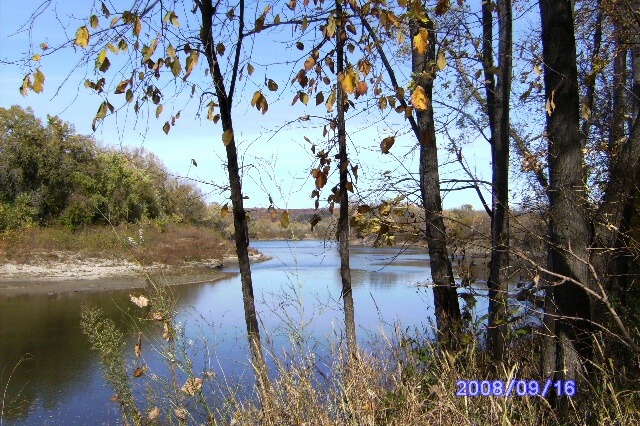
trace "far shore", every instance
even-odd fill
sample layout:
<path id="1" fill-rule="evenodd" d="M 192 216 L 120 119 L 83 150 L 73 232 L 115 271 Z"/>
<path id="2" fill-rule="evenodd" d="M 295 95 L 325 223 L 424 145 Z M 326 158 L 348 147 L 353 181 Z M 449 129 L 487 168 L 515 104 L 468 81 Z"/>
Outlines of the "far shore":
<path id="1" fill-rule="evenodd" d="M 40 261 L 27 264 L 7 263 L 0 265 L 0 296 L 51 294 L 82 292 L 96 292 L 118 290 L 133 290 L 146 288 L 153 283 L 157 285 L 179 285 L 212 282 L 231 277 L 235 273 L 222 271 L 222 266 L 237 264 L 237 259 L 229 257 L 221 261 L 214 259 L 186 264 L 180 266 L 155 264 L 148 266 L 144 266 L 123 260 L 88 258 L 81 259 L 70 257 L 53 262 Z M 260 253 L 251 254 L 251 262 L 261 262 L 270 258 Z"/>

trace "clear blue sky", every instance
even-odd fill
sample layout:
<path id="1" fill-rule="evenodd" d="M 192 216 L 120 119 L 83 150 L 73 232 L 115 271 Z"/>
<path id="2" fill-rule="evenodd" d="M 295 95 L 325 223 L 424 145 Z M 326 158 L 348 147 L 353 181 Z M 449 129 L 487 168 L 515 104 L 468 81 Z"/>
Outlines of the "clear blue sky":
<path id="1" fill-rule="evenodd" d="M 85 77 L 94 79 L 93 63 L 73 71 L 82 51 L 66 50 L 43 56 L 40 66 L 46 76 L 44 93 L 22 97 L 18 89 L 29 68 L 5 63 L 0 64 L 1 107 L 16 105 L 33 108 L 35 114 L 44 120 L 49 113 L 73 124 L 80 134 L 91 134 L 102 144 L 123 147 L 142 147 L 157 154 L 174 174 L 225 184 L 224 157 L 220 126 L 206 120 L 206 111 L 197 117 L 197 100 L 188 101 L 188 95 L 179 95 L 173 103 L 165 98 L 163 114 L 158 121 L 153 117 L 136 121 L 132 108 L 107 117 L 94 133 L 90 125 L 102 99 L 83 87 Z M 291 32 L 283 31 L 278 34 L 261 33 L 253 47 L 251 61 L 256 70 L 250 81 L 245 80 L 240 84 L 234 108 L 235 130 L 243 163 L 246 167 L 243 184 L 248 207 L 267 206 L 269 192 L 279 207 L 308 208 L 314 204 L 309 195 L 314 188 L 309 172 L 314 165 L 305 136 L 322 146 L 322 129 L 318 120 L 285 127 L 275 134 L 287 121 L 306 114 L 326 116 L 326 107 L 316 106 L 312 95 L 307 108 L 299 102 L 294 106 L 289 105 L 296 91 L 290 86 L 291 74 L 303 65 L 273 65 L 273 63 L 300 58 L 300 51 L 284 48 L 290 40 Z M 54 46 L 74 34 L 76 30 L 90 14 L 91 2 L 59 1 L 40 16 L 31 31 L 20 29 L 41 1 L 20 2 L 0 0 L 0 60 L 13 62 L 40 52 L 39 45 L 44 42 Z M 350 120 L 351 157 L 360 168 L 358 188 L 363 195 L 374 187 L 381 174 L 387 170 L 397 173 L 404 168 L 416 173 L 418 168 L 417 154 L 406 154 L 415 143 L 410 134 L 398 138 L 392 151 L 395 156 L 380 154 L 379 142 L 392 132 L 408 130 L 408 126 L 394 114 L 384 120 L 376 107 L 365 113 L 357 115 Z M 480 179 L 490 180 L 490 152 L 487 142 L 480 141 L 464 149 L 465 157 Z M 452 208 L 468 203 L 479 209 L 481 205 L 473 189 L 453 192 L 444 197 L 444 208 Z M 269 111 L 264 116 L 248 103 L 257 87 L 263 88 L 269 102 Z M 442 179 L 466 178 L 455 164 L 444 166 L 441 170 Z M 182 111 L 180 119 L 167 136 L 161 131 L 162 123 L 178 110 Z M 262 85 L 265 77 L 273 78 L 279 85 L 278 92 L 270 92 Z M 188 81 L 205 81 L 203 68 L 199 68 Z M 225 202 L 225 196 L 213 191 L 208 197 L 209 201 Z M 109 95 L 109 100 L 118 108 L 123 102 L 122 95 Z M 441 149 L 441 164 L 452 159 Z M 208 193 L 214 189 L 201 184 L 203 192 Z M 190 167 L 192 157 L 198 162 L 198 168 Z M 178 12 L 184 27 L 187 18 Z M 111 55 L 113 69 L 118 60 Z M 335 175 L 327 187 L 335 184 Z M 65 35 L 62 24 L 67 26 Z"/>

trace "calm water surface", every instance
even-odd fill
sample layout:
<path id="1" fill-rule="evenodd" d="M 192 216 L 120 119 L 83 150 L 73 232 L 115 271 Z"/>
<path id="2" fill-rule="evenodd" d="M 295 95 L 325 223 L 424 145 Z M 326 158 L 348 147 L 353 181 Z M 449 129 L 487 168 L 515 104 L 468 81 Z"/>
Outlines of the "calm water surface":
<path id="1" fill-rule="evenodd" d="M 110 400 L 113 392 L 102 379 L 99 361 L 79 328 L 81 307 L 90 305 L 99 307 L 124 330 L 131 330 L 131 316 L 139 315 L 139 310 L 128 300 L 130 291 L 89 294 L 82 293 L 44 296 L 0 297 L 0 398 L 6 390 L 4 412 L 0 418 L 1 424 L 80 424 L 121 424 L 119 406 Z M 256 303 L 262 325 L 263 338 L 272 354 L 279 356 L 292 351 L 292 341 L 323 358 L 343 337 L 343 317 L 338 255 L 335 246 L 318 241 L 261 241 L 251 245 L 273 259 L 252 266 Z M 431 330 L 434 319 L 431 289 L 418 286 L 429 281 L 428 256 L 422 249 L 351 247 L 351 261 L 357 329 L 359 342 L 366 346 L 383 335 L 391 335 L 395 327 L 400 326 L 404 330 Z M 178 303 L 178 321 L 184 333 L 185 349 L 194 360 L 194 371 L 210 370 L 216 374 L 216 379 L 250 386 L 251 379 L 239 276 L 217 282 L 173 287 Z M 146 323 L 141 330 L 148 339 L 143 344 L 143 362 L 149 366 L 149 374 L 165 375 L 157 348 L 161 346 L 161 333 L 155 323 Z M 129 331 L 127 351 L 131 372 L 137 362 L 132 355 L 133 342 L 138 332 Z M 486 303 L 480 301 L 475 314 L 479 316 L 486 314 Z"/>

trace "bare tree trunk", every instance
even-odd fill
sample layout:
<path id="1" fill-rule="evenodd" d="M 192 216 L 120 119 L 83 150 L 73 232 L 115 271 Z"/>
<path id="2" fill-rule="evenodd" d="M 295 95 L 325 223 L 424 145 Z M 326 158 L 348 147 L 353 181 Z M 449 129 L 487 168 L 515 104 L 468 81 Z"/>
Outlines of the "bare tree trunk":
<path id="1" fill-rule="evenodd" d="M 229 179 L 234 225 L 234 237 L 240 272 L 245 319 L 250 349 L 263 407 L 268 410 L 269 404 L 269 391 L 270 385 L 267 368 L 262 350 L 258 320 L 255 307 L 251 271 L 248 251 L 249 241 L 248 223 L 246 213 L 244 209 L 242 189 L 236 144 L 233 136 L 226 146 L 227 166 Z M 237 73 L 238 61 L 234 64 L 234 74 L 228 94 L 225 90 L 225 82 L 216 57 L 212 32 L 212 17 L 215 12 L 211 0 L 205 0 L 200 3 L 203 24 L 200 36 L 211 73 L 220 110 L 220 114 L 223 131 L 233 131 L 232 106 L 233 87 Z M 240 0 L 240 27 L 236 48 L 238 52 L 237 59 L 241 48 L 244 14 L 244 2 Z"/>
<path id="2" fill-rule="evenodd" d="M 541 0 L 539 4 L 541 17 L 545 91 L 548 111 L 547 124 L 550 205 L 549 270 L 571 278 L 585 286 L 589 285 L 588 263 L 589 259 L 588 249 L 591 237 L 590 221 L 587 215 L 580 126 L 579 93 L 577 77 L 576 48 L 573 20 L 573 2 L 569 0 Z M 590 298 L 582 287 L 565 281 L 559 281 L 546 288 L 553 298 L 547 301 L 555 304 L 555 310 L 558 316 L 552 326 L 551 310 L 547 312 L 545 321 L 555 333 L 548 341 L 549 345 L 545 350 L 543 374 L 565 380 L 575 380 L 587 373 L 581 363 L 592 358 Z M 561 407 L 568 408 L 568 401 L 563 397 Z"/>
<path id="3" fill-rule="evenodd" d="M 436 318 L 440 342 L 446 347 L 455 348 L 459 336 L 461 325 L 461 314 L 450 260 L 448 256 L 445 227 L 442 212 L 438 163 L 437 143 L 434 122 L 434 113 L 432 103 L 433 81 L 435 77 L 436 38 L 432 20 L 425 23 L 412 22 L 411 27 L 411 40 L 417 34 L 421 27 L 428 31 L 429 41 L 426 52 L 421 53 L 416 49 L 412 48 L 412 72 L 417 76 L 416 83 L 424 89 L 428 101 L 426 110 L 417 111 L 417 136 L 420 143 L 420 189 L 426 221 L 425 233 L 429 252 Z"/>
<path id="4" fill-rule="evenodd" d="M 345 105 L 347 98 L 342 86 L 338 82 L 337 87 L 337 119 L 339 154 L 339 179 L 340 213 L 338 223 L 338 233 L 340 260 L 340 272 L 342 284 L 342 296 L 344 305 L 345 325 L 348 351 L 351 358 L 355 357 L 357 353 L 355 318 L 350 269 L 349 242 L 349 213 L 347 184 L 348 180 L 348 168 L 349 162 L 347 152 L 345 121 Z M 337 69 L 338 75 L 344 71 L 344 42 L 346 38 L 346 34 L 341 0 L 336 0 L 336 43 Z"/>
<path id="5" fill-rule="evenodd" d="M 489 314 L 487 330 L 488 347 L 495 362 L 503 359 L 505 341 L 508 329 L 507 325 L 508 317 L 507 303 L 508 285 L 506 273 L 509 259 L 509 218 L 508 209 L 510 125 L 509 109 L 512 72 L 512 9 L 510 0 L 497 0 L 499 32 L 499 64 L 498 83 L 494 91 L 492 43 L 493 33 L 493 20 L 491 5 L 487 2 L 483 3 L 483 53 L 487 98 L 487 106 L 491 135 L 492 169 L 492 209 L 491 226 L 492 244 L 489 277 L 487 283 L 489 290 Z"/>

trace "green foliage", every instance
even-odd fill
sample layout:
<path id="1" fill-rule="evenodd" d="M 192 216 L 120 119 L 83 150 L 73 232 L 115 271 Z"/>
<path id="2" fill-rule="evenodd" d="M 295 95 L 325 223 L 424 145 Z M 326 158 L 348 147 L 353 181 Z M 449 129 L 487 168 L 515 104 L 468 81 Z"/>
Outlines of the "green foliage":
<path id="1" fill-rule="evenodd" d="M 161 218 L 178 223 L 202 223 L 206 214 L 206 205 L 200 192 L 191 184 L 171 178 L 165 168 L 155 155 L 139 150 L 120 152 L 98 146 L 92 138 L 76 134 L 72 126 L 56 117 L 49 117 L 45 127 L 35 116 L 32 110 L 14 106 L 8 109 L 0 108 L 0 231 L 38 224 L 47 225 L 58 223 L 73 230 L 92 224 L 119 223 Z"/>
<path id="2" fill-rule="evenodd" d="M 105 379 L 116 392 L 124 416 L 130 419 L 136 424 L 140 424 L 141 420 L 130 386 L 123 353 L 125 347 L 124 336 L 112 320 L 105 318 L 101 310 L 94 308 L 86 308 L 82 310 L 81 323 L 83 333 L 87 335 L 92 347 L 100 356 Z"/>

